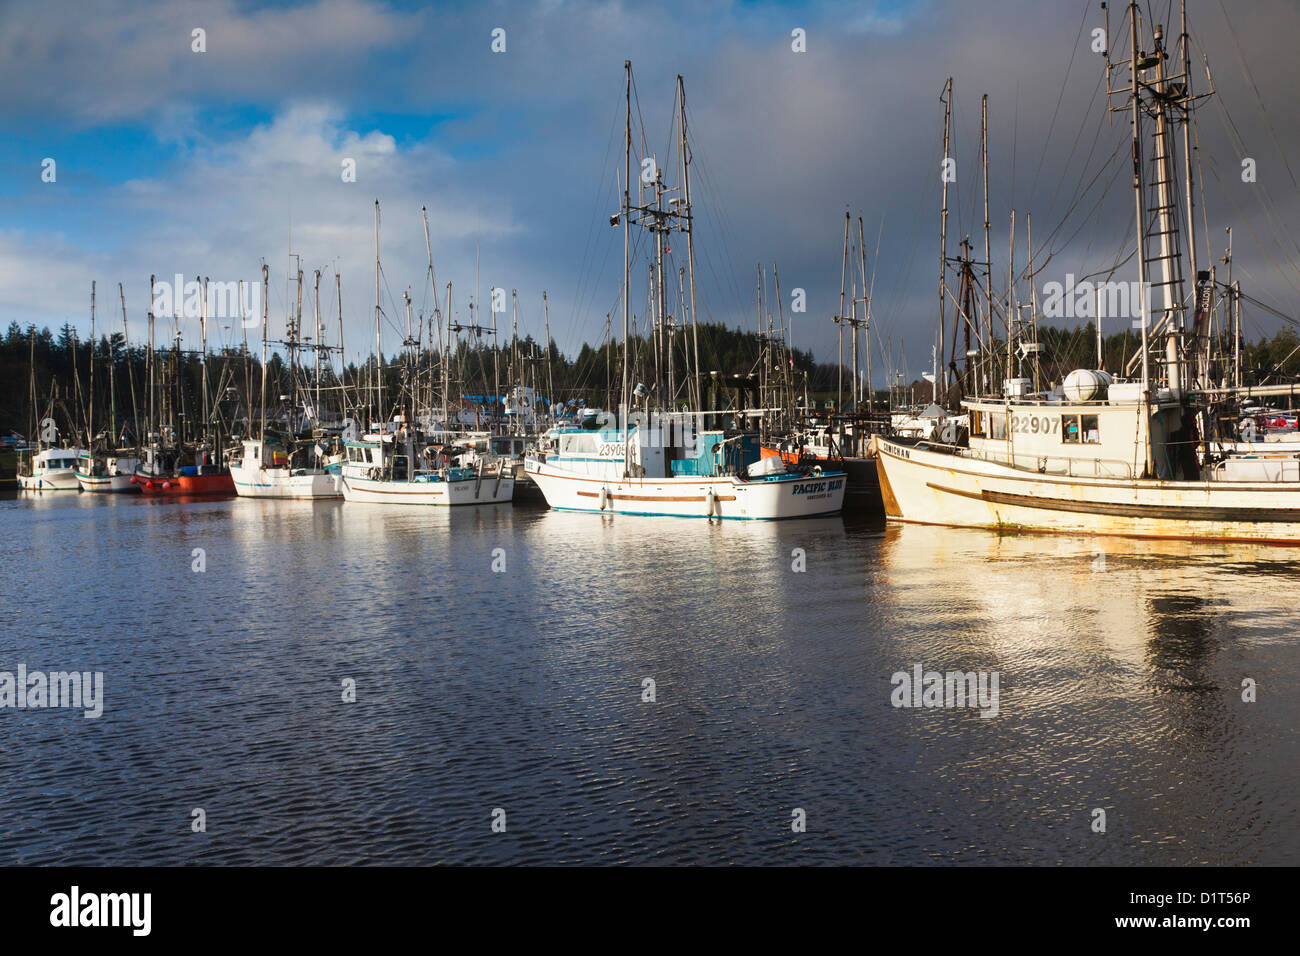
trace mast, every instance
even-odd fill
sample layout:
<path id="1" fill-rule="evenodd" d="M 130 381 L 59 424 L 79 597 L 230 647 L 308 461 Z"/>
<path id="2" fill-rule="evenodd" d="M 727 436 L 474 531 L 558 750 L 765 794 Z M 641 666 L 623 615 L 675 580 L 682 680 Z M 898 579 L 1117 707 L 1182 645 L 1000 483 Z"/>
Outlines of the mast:
<path id="1" fill-rule="evenodd" d="M 520 359 L 518 335 L 517 308 L 517 290 L 512 289 L 512 347 L 511 354 L 512 376 L 517 384 L 513 387 L 518 389 L 518 395 L 521 402 L 524 396 L 524 379 Z M 522 415 L 516 415 L 515 428 L 515 433 L 519 435 L 522 425 Z"/>
<path id="2" fill-rule="evenodd" d="M 206 438 L 209 421 L 207 353 L 207 301 L 208 279 L 204 278 L 201 285 L 202 291 L 201 316 L 201 389 L 202 393 L 201 404 L 202 424 L 203 432 L 199 438 Z"/>
<path id="3" fill-rule="evenodd" d="M 941 224 L 940 244 L 941 248 L 939 286 L 940 311 L 939 320 L 938 357 L 935 370 L 936 378 L 935 386 L 936 396 L 942 394 L 946 403 L 946 393 L 947 367 L 942 362 L 946 317 L 946 297 L 945 293 L 946 263 L 946 239 L 948 208 L 948 183 L 952 79 L 949 77 L 940 98 L 944 105 L 943 166 Z"/>
<path id="4" fill-rule="evenodd" d="M 1240 299 L 1239 288 L 1233 279 L 1233 258 L 1232 227 L 1228 226 L 1226 230 L 1227 236 L 1227 249 L 1223 261 L 1227 267 L 1228 285 L 1231 296 L 1231 310 L 1233 337 L 1233 384 L 1235 389 L 1240 389 L 1242 384 L 1241 367 L 1240 332 Z"/>
<path id="5" fill-rule="evenodd" d="M 153 434 L 156 420 L 155 415 L 155 380 L 154 367 L 155 317 L 151 307 L 148 313 L 148 337 L 147 364 L 148 384 L 148 429 L 151 436 Z M 152 296 L 155 285 L 155 276 L 151 274 L 150 284 L 151 292 L 151 302 L 153 301 Z"/>
<path id="6" fill-rule="evenodd" d="M 1143 415 L 1145 420 L 1149 422 L 1150 390 L 1150 373 L 1148 347 L 1148 334 L 1149 314 L 1146 291 L 1147 287 L 1146 259 L 1144 248 L 1144 226 L 1142 156 L 1140 133 L 1140 113 L 1137 4 L 1131 1 L 1129 11 L 1130 25 L 1131 135 L 1133 161 L 1133 180 L 1138 238 L 1139 303 L 1141 327 Z M 1151 465 L 1151 449 L 1148 441 L 1147 464 Z"/>
<path id="7" fill-rule="evenodd" d="M 344 347 L 344 336 L 343 313 L 341 295 L 341 277 L 337 269 L 337 262 L 335 268 L 336 289 L 339 323 L 339 343 L 338 350 L 340 357 L 340 367 L 336 376 L 340 391 L 340 405 L 342 413 L 346 418 L 348 409 L 346 386 L 344 379 L 346 367 L 346 363 Z"/>
<path id="8" fill-rule="evenodd" d="M 843 390 L 842 383 L 844 363 L 843 354 L 843 325 L 845 314 L 845 302 L 849 245 L 850 213 L 846 208 L 841 280 L 840 307 L 835 319 L 838 329 L 837 395 L 836 412 L 842 412 L 843 404 Z"/>
<path id="9" fill-rule="evenodd" d="M 491 414 L 495 417 L 495 407 L 501 397 L 500 389 L 499 360 L 500 351 L 498 345 L 497 312 L 495 308 L 495 301 L 493 301 L 491 309 L 492 318 L 493 356 L 494 377 L 493 382 L 493 393 L 491 405 Z M 494 292 L 495 286 L 489 291 Z"/>
<path id="10" fill-rule="evenodd" d="M 314 379 L 315 387 L 313 415 L 312 421 L 314 427 L 319 423 L 320 415 L 320 393 L 322 330 L 319 295 L 320 279 L 320 269 L 315 269 L 314 274 L 314 297 L 315 341 Z"/>
<path id="11" fill-rule="evenodd" d="M 863 218 L 858 216 L 861 267 L 864 289 L 863 306 L 864 304 L 863 328 L 866 352 L 865 358 L 868 399 L 868 411 L 871 411 L 871 372 L 870 349 L 870 306 L 871 296 L 874 286 L 874 265 L 869 289 L 867 286 L 865 244 L 863 232 Z"/>
<path id="12" fill-rule="evenodd" d="M 262 268 L 264 289 L 263 296 L 261 375 L 260 404 L 260 420 L 259 440 L 262 445 L 262 460 L 265 461 L 266 419 L 267 389 L 267 343 L 269 284 L 269 266 L 264 263 Z"/>
<path id="13" fill-rule="evenodd" d="M 1032 340 L 1036 346 L 1038 342 L 1037 325 L 1038 306 L 1037 301 L 1037 284 L 1033 281 L 1034 273 L 1034 264 L 1032 238 L 1032 213 L 1026 212 L 1027 264 L 1026 268 L 1030 279 L 1030 313 Z M 1039 352 L 1033 351 L 1033 387 L 1035 392 L 1040 391 L 1039 370 Z"/>
<path id="14" fill-rule="evenodd" d="M 627 417 L 630 404 L 629 387 L 629 346 L 628 333 L 629 329 L 631 265 L 630 258 L 630 184 L 632 139 L 631 132 L 631 109 L 630 105 L 632 73 L 630 60 L 625 60 L 626 87 L 625 102 L 626 107 L 625 124 L 625 161 L 623 198 L 621 214 L 623 230 L 624 260 L 623 293 L 623 347 L 622 366 L 621 411 L 624 417 L 623 432 L 625 441 L 624 456 L 624 476 L 627 477 L 630 460 L 630 447 Z"/>
<path id="15" fill-rule="evenodd" d="M 546 290 L 543 289 L 544 321 L 546 341 L 547 373 L 548 406 L 553 406 L 555 402 L 553 379 L 551 344 L 551 339 L 549 329 L 549 309 Z"/>
<path id="16" fill-rule="evenodd" d="M 983 180 L 984 226 L 984 270 L 986 307 L 985 326 L 985 334 L 981 337 L 986 338 L 990 348 L 989 365 L 993 365 L 991 351 L 993 340 L 992 324 L 991 263 L 988 159 L 987 138 L 987 112 L 988 96 L 986 92 L 982 97 L 981 112 L 981 148 Z M 980 347 L 980 381 L 979 392 L 986 392 L 993 368 L 985 369 L 985 349 Z"/>
<path id="17" fill-rule="evenodd" d="M 448 337 L 444 340 L 440 338 L 442 385 L 442 428 L 445 433 L 448 427 L 449 373 L 450 327 L 452 316 L 452 282 L 447 282 L 446 313 L 448 325 Z"/>
<path id="18" fill-rule="evenodd" d="M 123 285 L 119 281 L 119 294 L 123 319 L 124 339 L 124 350 L 127 360 L 127 371 L 131 394 L 133 418 L 133 434 L 137 450 L 140 446 L 140 429 L 134 377 L 131 373 L 131 361 L 129 341 L 129 335 Z"/>
<path id="19" fill-rule="evenodd" d="M 94 385 L 95 373 L 95 318 L 96 282 L 92 279 L 90 343 L 89 394 L 87 423 L 88 449 L 93 452 L 94 442 L 93 416 L 95 400 L 95 390 Z"/>
<path id="20" fill-rule="evenodd" d="M 679 108 L 680 150 L 682 192 L 681 197 L 682 204 L 679 213 L 683 222 L 687 240 L 693 361 L 694 407 L 698 410 L 702 410 L 702 401 L 696 316 L 695 277 L 695 257 L 693 241 L 693 215 L 691 202 L 689 145 L 687 135 L 687 121 L 683 78 L 679 73 L 677 77 Z"/>
<path id="21" fill-rule="evenodd" d="M 376 343 L 375 368 L 376 377 L 375 384 L 376 410 L 378 415 L 383 416 L 382 346 L 381 341 L 380 271 L 379 243 L 380 208 L 378 198 L 375 202 L 375 321 Z"/>

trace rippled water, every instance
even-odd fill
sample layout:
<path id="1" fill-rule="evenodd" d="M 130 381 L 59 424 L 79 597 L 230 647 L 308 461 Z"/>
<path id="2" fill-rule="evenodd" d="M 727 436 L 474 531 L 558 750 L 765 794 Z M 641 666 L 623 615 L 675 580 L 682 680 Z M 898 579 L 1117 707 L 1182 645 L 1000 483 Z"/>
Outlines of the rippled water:
<path id="1" fill-rule="evenodd" d="M 105 714 L 0 709 L 0 863 L 910 863 L 1293 864 L 1299 861 L 1300 550 L 1031 536 L 827 520 L 761 525 L 570 514 L 516 506 L 455 510 L 240 500 L 193 502 L 71 495 L 0 500 L 0 579 L 8 608 L 0 635 L 0 670 L 102 670 Z M 1000 673 L 1000 713 L 891 707 L 891 675 L 914 667 Z M 1242 679 L 1257 681 L 1258 703 L 1241 702 Z M 807 833 L 791 832 L 792 808 L 807 812 Z M 192 809 L 206 811 L 207 833 L 191 832 Z M 506 833 L 490 831 L 494 807 L 506 811 Z M 1092 832 L 1093 808 L 1106 810 L 1106 833 Z M 657 701 L 642 702 L 642 679 L 654 679 Z M 341 684 L 355 679 L 357 702 L 343 703 Z M 806 572 L 792 571 L 795 548 L 806 553 Z M 193 549 L 203 548 L 206 571 L 193 571 Z"/>

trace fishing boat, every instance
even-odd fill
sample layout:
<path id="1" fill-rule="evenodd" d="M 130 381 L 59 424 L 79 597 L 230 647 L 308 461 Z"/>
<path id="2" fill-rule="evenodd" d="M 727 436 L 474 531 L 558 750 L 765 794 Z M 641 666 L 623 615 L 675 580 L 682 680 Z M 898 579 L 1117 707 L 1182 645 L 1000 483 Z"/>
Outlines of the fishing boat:
<path id="1" fill-rule="evenodd" d="M 83 449 L 49 447 L 37 449 L 30 455 L 20 455 L 17 478 L 20 489 L 31 491 L 75 491 L 79 489 L 75 468 L 79 456 L 87 453 Z"/>
<path id="2" fill-rule="evenodd" d="M 677 230 L 685 233 L 690 294 L 680 293 L 683 306 L 689 300 L 692 326 L 694 322 L 695 285 L 689 149 L 684 83 L 678 76 L 675 118 L 680 184 L 669 189 L 659 168 L 654 171 L 653 182 L 643 178 L 641 199 L 634 204 L 629 188 L 632 166 L 632 67 L 625 61 L 625 149 L 621 208 L 610 223 L 622 226 L 624 252 L 622 294 L 622 398 L 615 421 L 603 414 L 589 426 L 554 428 L 548 435 L 553 451 L 534 450 L 525 460 L 525 471 L 552 508 L 614 514 L 757 520 L 799 518 L 838 513 L 843 507 L 846 481 L 843 471 L 824 471 L 819 467 L 792 469 L 779 457 L 762 460 L 757 433 L 715 428 L 717 414 L 702 412 L 699 355 L 686 350 L 688 406 L 701 411 L 679 412 L 673 343 L 679 324 L 668 311 L 665 237 Z M 650 290 L 652 359 L 650 385 L 630 382 L 631 227 L 634 223 L 655 238 Z"/>
<path id="3" fill-rule="evenodd" d="M 392 431 L 367 433 L 357 440 L 345 441 L 346 458 L 341 467 L 341 487 L 344 500 L 351 502 L 436 506 L 457 506 L 508 503 L 513 499 L 515 479 L 511 469 L 501 464 L 468 466 L 458 463 L 457 449 L 438 445 L 420 445 L 414 429 L 401 423 Z"/>
<path id="4" fill-rule="evenodd" d="M 236 492 L 231 470 L 218 462 L 212 447 L 205 444 L 189 450 L 152 446 L 145 448 L 145 455 L 131 479 L 145 496 L 198 497 L 233 496 Z M 189 464 L 181 463 L 188 458 Z"/>
<path id="5" fill-rule="evenodd" d="M 286 343 L 289 354 L 289 378 L 288 407 L 267 422 L 268 316 L 269 269 L 263 264 L 263 295 L 261 385 L 261 420 L 257 438 L 244 439 L 229 465 L 235 493 L 241 497 L 295 499 L 335 499 L 342 496 L 341 467 L 344 456 L 336 436 L 329 436 L 319 425 L 322 406 L 322 389 L 343 394 L 342 382 L 322 385 L 330 371 L 329 352 L 342 350 L 342 316 L 341 285 L 336 273 L 339 306 L 339 347 L 324 345 L 320 306 L 320 270 L 315 270 L 315 336 L 310 341 L 316 357 L 311 381 L 305 383 L 300 377 L 299 354 L 304 346 L 301 335 L 302 269 L 297 268 L 298 310 L 286 318 Z"/>
<path id="6" fill-rule="evenodd" d="M 178 313 L 172 330 L 174 345 L 159 355 L 155 349 L 155 315 L 151 310 L 148 315 L 146 417 L 148 425 L 139 460 L 131 479 L 143 495 L 151 497 L 203 497 L 234 496 L 235 487 L 226 459 L 224 440 L 227 430 L 221 420 L 221 403 L 210 401 L 208 372 L 207 311 L 208 305 L 207 280 L 196 280 L 195 286 L 201 289 L 201 351 L 184 353 Z M 185 354 L 197 354 L 200 359 L 200 403 L 197 428 L 186 415 L 185 394 L 182 378 L 182 359 Z M 156 288 L 155 277 L 151 276 L 150 289 Z"/>
<path id="7" fill-rule="evenodd" d="M 298 453 L 311 455 L 311 465 L 294 465 L 291 452 L 284 445 L 269 440 L 253 439 L 242 441 L 242 455 L 231 463 L 230 470 L 236 493 L 241 497 L 305 499 L 341 498 L 341 456 L 329 456 L 320 445 Z"/>
<path id="8" fill-rule="evenodd" d="M 1212 301 L 1215 285 L 1210 271 L 1196 270 L 1195 319 L 1185 323 L 1181 263 L 1195 248 L 1194 234 L 1180 247 L 1180 220 L 1193 227 L 1190 188 L 1184 217 L 1179 216 L 1173 129 L 1176 120 L 1183 122 L 1183 156 L 1190 156 L 1187 129 L 1193 97 L 1184 10 L 1181 73 L 1169 75 L 1162 27 L 1154 27 L 1150 52 L 1140 51 L 1141 16 L 1135 2 L 1129 6 L 1128 87 L 1115 91 L 1127 97 L 1135 171 L 1139 288 L 1155 290 L 1153 297 L 1139 295 L 1141 349 L 1127 365 L 1142 371 L 1134 380 L 1099 369 L 1077 369 L 1051 390 L 1036 390 L 1024 364 L 1036 351 L 1013 348 L 1024 327 L 1012 322 L 1001 392 L 962 400 L 969 435 L 964 446 L 949 437 L 911 443 L 877 437 L 874 441 L 883 500 L 888 518 L 909 522 L 1003 529 L 1179 538 L 1300 543 L 1300 458 L 1225 450 L 1212 426 L 1235 407 L 1208 373 L 1206 303 Z M 1148 152 L 1141 130 L 1152 125 L 1154 148 Z"/>
<path id="9" fill-rule="evenodd" d="M 824 471 L 815 465 L 808 469 L 790 470 L 778 456 L 760 460 L 757 435 L 700 431 L 693 447 L 672 437 L 666 445 L 655 433 L 661 430 L 633 425 L 593 430 L 561 429 L 556 437 L 556 452 L 529 458 L 525 469 L 553 509 L 617 514 L 755 520 L 815 517 L 838 513 L 843 507 L 847 476 L 841 471 Z M 664 430 L 689 434 L 689 428 Z"/>
<path id="10" fill-rule="evenodd" d="M 86 451 L 79 454 L 74 470 L 76 480 L 81 490 L 90 493 L 122 493 L 139 492 L 140 486 L 132 480 L 140 463 L 131 450 L 109 454 Z"/>

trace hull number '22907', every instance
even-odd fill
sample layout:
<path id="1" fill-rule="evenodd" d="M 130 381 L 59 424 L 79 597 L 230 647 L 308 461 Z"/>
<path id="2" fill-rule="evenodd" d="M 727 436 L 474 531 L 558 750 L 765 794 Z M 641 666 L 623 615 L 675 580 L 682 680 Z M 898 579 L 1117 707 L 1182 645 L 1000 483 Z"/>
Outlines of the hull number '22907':
<path id="1" fill-rule="evenodd" d="M 1053 416 L 1011 415 L 1011 432 L 1026 434 L 1053 434 L 1059 432 L 1060 418 Z"/>

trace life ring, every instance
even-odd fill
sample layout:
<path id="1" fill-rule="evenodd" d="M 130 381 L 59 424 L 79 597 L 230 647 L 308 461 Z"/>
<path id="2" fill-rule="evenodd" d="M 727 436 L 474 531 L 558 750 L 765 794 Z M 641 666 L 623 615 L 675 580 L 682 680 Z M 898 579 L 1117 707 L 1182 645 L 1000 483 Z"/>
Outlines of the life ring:
<path id="1" fill-rule="evenodd" d="M 812 475 L 815 477 L 820 477 L 822 474 L 822 469 L 820 465 L 814 465 L 812 468 Z"/>

